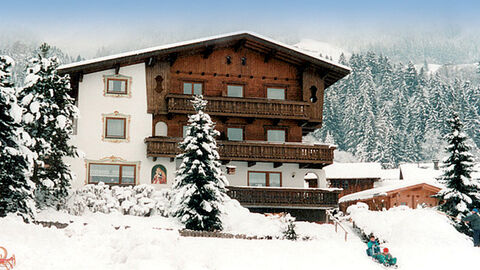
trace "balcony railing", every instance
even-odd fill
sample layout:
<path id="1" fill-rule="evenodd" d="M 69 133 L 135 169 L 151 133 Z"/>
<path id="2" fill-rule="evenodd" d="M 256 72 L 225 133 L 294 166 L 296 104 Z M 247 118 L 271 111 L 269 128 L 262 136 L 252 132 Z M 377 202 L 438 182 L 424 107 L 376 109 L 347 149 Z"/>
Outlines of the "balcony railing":
<path id="1" fill-rule="evenodd" d="M 340 190 L 313 189 L 299 188 L 248 187 L 227 186 L 228 194 L 231 198 L 239 201 L 242 206 L 249 207 L 280 207 L 309 208 L 332 207 L 338 207 L 338 197 Z"/>
<path id="2" fill-rule="evenodd" d="M 299 120 L 309 120 L 309 102 L 280 100 L 248 98 L 218 97 L 204 97 L 208 102 L 208 104 L 205 111 L 211 115 L 224 116 L 229 116 L 234 115 L 240 117 L 250 117 L 292 119 Z M 193 108 L 191 103 L 192 95 L 169 94 L 167 97 L 167 111 L 170 113 L 194 113 Z"/>
<path id="3" fill-rule="evenodd" d="M 221 160 L 236 161 L 269 162 L 289 163 L 312 164 L 319 164 L 324 165 L 333 163 L 333 154 L 334 148 L 326 145 L 311 145 L 299 143 L 275 143 L 260 141 L 217 141 L 218 150 Z M 144 139 L 147 146 L 147 157 L 174 157 L 181 152 L 177 145 L 182 138 L 162 137 L 151 137 Z"/>

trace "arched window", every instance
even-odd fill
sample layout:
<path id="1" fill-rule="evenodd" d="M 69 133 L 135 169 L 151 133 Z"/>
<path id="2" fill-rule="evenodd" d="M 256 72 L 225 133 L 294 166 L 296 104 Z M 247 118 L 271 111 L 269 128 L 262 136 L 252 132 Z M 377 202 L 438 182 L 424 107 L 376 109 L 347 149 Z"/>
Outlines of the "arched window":
<path id="1" fill-rule="evenodd" d="M 165 122 L 160 121 L 156 123 L 155 128 L 155 136 L 167 136 L 168 132 L 168 130 L 167 126 Z"/>
<path id="2" fill-rule="evenodd" d="M 317 90 L 316 86 L 311 86 L 310 89 L 311 95 L 310 100 L 313 104 L 314 103 L 317 101 Z"/>

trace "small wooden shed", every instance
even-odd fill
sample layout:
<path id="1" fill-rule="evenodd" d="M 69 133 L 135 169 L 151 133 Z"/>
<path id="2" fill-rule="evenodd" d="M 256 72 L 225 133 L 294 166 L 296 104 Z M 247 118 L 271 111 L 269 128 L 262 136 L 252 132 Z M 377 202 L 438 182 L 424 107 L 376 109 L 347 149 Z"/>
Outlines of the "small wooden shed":
<path id="1" fill-rule="evenodd" d="M 430 183 L 420 182 L 422 183 L 401 183 L 397 185 L 395 184 L 385 186 L 350 194 L 340 198 L 339 202 L 340 210 L 344 211 L 351 205 L 361 202 L 366 203 L 369 207 L 370 210 L 378 210 L 387 209 L 397 206 L 404 205 L 414 209 L 419 205 L 425 205 L 429 207 L 437 206 L 440 201 L 432 196 L 436 194 L 442 189 L 438 186 Z"/>

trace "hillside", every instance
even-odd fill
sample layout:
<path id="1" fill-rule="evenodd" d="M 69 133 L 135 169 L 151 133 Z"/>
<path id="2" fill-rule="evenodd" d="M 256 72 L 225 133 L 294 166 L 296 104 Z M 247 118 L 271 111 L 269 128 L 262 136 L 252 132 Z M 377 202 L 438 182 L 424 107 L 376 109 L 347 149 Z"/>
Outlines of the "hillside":
<path id="1" fill-rule="evenodd" d="M 393 208 L 387 211 L 370 211 L 366 209 L 366 205 L 360 204 L 351 206 L 347 211 L 350 211 L 350 216 L 357 226 L 361 228 L 366 235 L 373 234 L 381 240 L 386 241 L 380 246 L 389 248 L 391 254 L 398 258 L 400 269 L 467 269 L 477 264 L 474 258 L 480 257 L 480 249 L 473 247 L 472 241 L 467 237 L 456 230 L 450 223 L 447 217 L 433 209 L 417 209 L 413 210 L 407 207 L 399 207 Z"/>

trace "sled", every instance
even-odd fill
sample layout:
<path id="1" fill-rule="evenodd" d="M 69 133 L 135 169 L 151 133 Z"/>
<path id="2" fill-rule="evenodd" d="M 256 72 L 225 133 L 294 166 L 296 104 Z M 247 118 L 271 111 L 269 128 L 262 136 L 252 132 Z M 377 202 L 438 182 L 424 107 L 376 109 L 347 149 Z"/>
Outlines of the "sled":
<path id="1" fill-rule="evenodd" d="M 0 268 L 3 268 L 8 270 L 13 269 L 13 268 L 16 264 L 16 262 L 15 255 L 13 255 L 9 258 L 7 258 L 7 250 L 3 247 L 0 246 Z"/>

